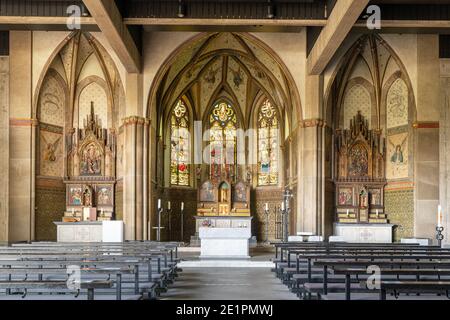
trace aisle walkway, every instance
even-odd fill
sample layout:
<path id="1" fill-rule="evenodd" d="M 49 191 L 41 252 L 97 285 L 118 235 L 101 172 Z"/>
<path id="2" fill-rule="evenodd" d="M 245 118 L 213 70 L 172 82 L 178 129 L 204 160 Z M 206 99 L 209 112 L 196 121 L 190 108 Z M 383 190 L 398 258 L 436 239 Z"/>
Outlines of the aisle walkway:
<path id="1" fill-rule="evenodd" d="M 287 287 L 281 284 L 280 282 L 269 269 L 263 268 L 183 268 L 183 272 L 179 273 L 179 276 L 169 290 L 169 291 L 161 296 L 161 300 L 167 300 L 171 299 L 178 300 L 279 300 L 298 300 L 295 295 L 288 291 Z"/>
<path id="2" fill-rule="evenodd" d="M 253 267 L 261 264 L 270 265 L 270 261 L 274 254 L 273 248 L 259 248 L 251 249 L 251 259 L 246 261 L 253 262 L 249 264 L 244 261 L 234 261 L 238 263 L 243 263 L 247 267 L 223 267 L 223 265 L 229 265 L 231 261 L 222 261 L 220 267 L 211 267 L 198 264 L 194 267 L 182 267 L 183 271 L 179 273 L 179 277 L 175 281 L 168 292 L 162 295 L 161 300 L 174 299 L 205 300 L 297 300 L 297 297 L 288 290 L 286 286 L 282 285 L 269 268 L 263 267 Z M 199 262 L 198 252 L 192 253 L 180 252 L 179 256 L 185 262 Z"/>

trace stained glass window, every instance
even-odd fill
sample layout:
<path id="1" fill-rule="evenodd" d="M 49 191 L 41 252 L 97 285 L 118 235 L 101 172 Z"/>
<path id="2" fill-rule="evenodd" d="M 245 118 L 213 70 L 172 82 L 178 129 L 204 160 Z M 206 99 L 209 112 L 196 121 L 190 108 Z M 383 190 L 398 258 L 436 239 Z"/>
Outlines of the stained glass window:
<path id="1" fill-rule="evenodd" d="M 188 111 L 184 102 L 181 99 L 174 108 L 172 112 L 170 120 L 171 130 L 171 146 L 170 150 L 171 158 L 171 185 L 188 186 L 190 174 L 189 166 L 190 160 L 190 150 L 189 117 Z"/>
<path id="2" fill-rule="evenodd" d="M 211 179 L 221 177 L 224 172 L 227 178 L 235 177 L 236 173 L 236 123 L 237 121 L 235 112 L 231 105 L 225 102 L 221 102 L 216 104 L 211 112 L 209 121 L 210 127 L 210 175 Z"/>
<path id="3" fill-rule="evenodd" d="M 269 100 L 265 100 L 260 109 L 258 115 L 258 185 L 264 186 L 271 185 L 278 185 L 278 172 L 279 168 L 278 166 L 279 144 L 278 140 L 279 138 L 279 122 L 276 110 Z"/>

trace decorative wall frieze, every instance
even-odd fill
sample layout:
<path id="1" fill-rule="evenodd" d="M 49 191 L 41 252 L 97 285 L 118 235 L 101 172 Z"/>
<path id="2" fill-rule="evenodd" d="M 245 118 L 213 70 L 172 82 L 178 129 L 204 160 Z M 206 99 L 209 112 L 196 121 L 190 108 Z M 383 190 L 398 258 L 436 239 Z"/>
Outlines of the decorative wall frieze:
<path id="1" fill-rule="evenodd" d="M 34 126 L 34 127 L 39 125 L 39 123 L 38 119 L 28 118 L 10 118 L 10 126 L 23 127 Z"/>
<path id="2" fill-rule="evenodd" d="M 328 125 L 327 124 L 325 120 L 321 119 L 306 119 L 299 122 L 299 127 L 303 128 L 312 127 L 318 127 L 323 128 Z"/>
<path id="3" fill-rule="evenodd" d="M 62 134 L 64 130 L 63 127 L 62 127 L 40 122 L 39 125 L 40 130 L 41 130 L 58 134 Z"/>
<path id="4" fill-rule="evenodd" d="M 438 129 L 439 127 L 439 122 L 437 121 L 430 122 L 432 121 L 428 122 L 414 122 L 412 126 L 415 129 Z"/>
<path id="5" fill-rule="evenodd" d="M 130 116 L 123 119 L 123 124 L 124 126 L 131 125 L 135 125 L 137 124 L 149 126 L 151 124 L 151 120 L 148 118 L 137 116 Z"/>

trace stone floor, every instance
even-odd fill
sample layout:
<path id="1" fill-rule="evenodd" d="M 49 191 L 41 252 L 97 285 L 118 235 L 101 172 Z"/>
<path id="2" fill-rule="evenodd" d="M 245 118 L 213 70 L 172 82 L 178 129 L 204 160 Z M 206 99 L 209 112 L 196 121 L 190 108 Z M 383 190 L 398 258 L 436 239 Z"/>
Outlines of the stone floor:
<path id="1" fill-rule="evenodd" d="M 274 275 L 269 269 L 261 268 L 216 268 L 183 268 L 183 271 L 166 293 L 161 296 L 161 300 L 298 300 Z"/>
<path id="2" fill-rule="evenodd" d="M 177 300 L 298 300 L 274 275 L 269 268 L 256 268 L 248 267 L 240 268 L 236 267 L 226 268 L 221 267 L 207 268 L 183 268 L 173 285 L 169 288 L 168 292 L 161 296 L 161 300 L 168 300 L 172 299 Z M 272 250 L 265 248 L 258 248 L 251 250 L 251 260 L 256 262 L 269 261 L 273 256 Z M 198 260 L 198 253 L 180 253 L 180 259 L 187 261 Z"/>

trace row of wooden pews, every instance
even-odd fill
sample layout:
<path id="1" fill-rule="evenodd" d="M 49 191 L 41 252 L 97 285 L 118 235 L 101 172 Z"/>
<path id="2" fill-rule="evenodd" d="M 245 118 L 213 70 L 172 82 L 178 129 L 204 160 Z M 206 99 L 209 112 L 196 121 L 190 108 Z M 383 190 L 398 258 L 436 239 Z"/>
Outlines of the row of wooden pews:
<path id="1" fill-rule="evenodd" d="M 274 270 L 277 277 L 302 299 L 346 300 L 401 299 L 409 300 L 436 299 L 450 299 L 450 249 L 433 246 L 422 246 L 411 244 L 359 244 L 315 242 L 290 242 L 288 243 L 272 243 L 275 247 Z"/>
<path id="2" fill-rule="evenodd" d="M 123 243 L 72 243 L 38 242 L 27 244 L 15 244 L 5 247 L 0 247 L 0 300 L 32 299 L 47 300 L 125 300 L 156 299 L 161 293 L 165 292 L 181 270 L 177 267 L 179 242 L 128 241 Z"/>

